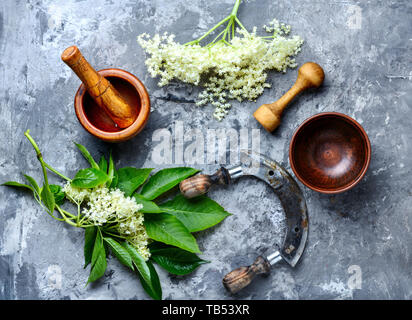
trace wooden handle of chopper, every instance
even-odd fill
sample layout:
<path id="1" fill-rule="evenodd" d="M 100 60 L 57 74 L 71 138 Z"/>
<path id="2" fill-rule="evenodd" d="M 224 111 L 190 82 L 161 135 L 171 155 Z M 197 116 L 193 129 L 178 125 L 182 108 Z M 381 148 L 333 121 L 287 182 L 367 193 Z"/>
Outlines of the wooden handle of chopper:
<path id="1" fill-rule="evenodd" d="M 61 56 L 62 60 L 73 70 L 83 83 L 87 89 L 89 94 L 96 102 L 110 117 L 120 128 L 127 128 L 134 122 L 137 116 L 136 112 L 121 96 L 108 80 L 95 71 L 84 57 L 80 51 L 76 46 L 72 46 L 66 49 L 65 49 Z"/>
<path id="2" fill-rule="evenodd" d="M 271 132 L 277 128 L 280 124 L 283 111 L 292 100 L 301 92 L 309 88 L 318 87 L 323 83 L 324 77 L 324 71 L 319 65 L 313 62 L 309 62 L 304 64 L 299 68 L 297 80 L 290 90 L 285 93 L 279 100 L 271 104 L 263 104 L 253 114 L 256 119 L 267 131 Z"/>
<path id="3" fill-rule="evenodd" d="M 238 292 L 245 287 L 249 285 L 255 276 L 259 274 L 268 274 L 270 271 L 270 265 L 267 260 L 263 257 L 259 256 L 250 267 L 241 267 L 232 271 L 226 275 L 223 279 L 223 284 L 226 289 L 233 294 Z"/>

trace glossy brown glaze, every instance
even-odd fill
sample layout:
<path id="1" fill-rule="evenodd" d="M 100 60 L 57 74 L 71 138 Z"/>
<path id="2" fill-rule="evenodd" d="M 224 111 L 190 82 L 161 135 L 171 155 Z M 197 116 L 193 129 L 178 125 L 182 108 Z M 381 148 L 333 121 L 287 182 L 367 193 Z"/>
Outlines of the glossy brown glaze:
<path id="1" fill-rule="evenodd" d="M 97 72 L 109 80 L 111 84 L 115 87 L 124 100 L 132 107 L 134 113 L 137 114 L 136 120 L 128 127 L 124 129 L 119 128 L 113 121 L 97 104 L 91 97 L 83 84 L 79 88 L 75 96 L 75 109 L 77 117 L 84 128 L 90 133 L 98 138 L 108 142 L 121 142 L 130 139 L 138 134 L 144 127 L 148 120 L 150 112 L 150 101 L 149 96 L 144 86 L 138 78 L 126 71 L 119 69 L 104 69 Z"/>
<path id="2" fill-rule="evenodd" d="M 103 76 L 94 69 L 85 58 L 76 46 L 70 46 L 61 55 L 62 60 L 75 72 L 85 86 L 89 94 L 94 100 L 96 105 L 100 107 L 120 128 L 128 128 L 136 119 L 136 115 L 135 108 L 129 105 L 128 103 L 113 85 Z"/>
<path id="3" fill-rule="evenodd" d="M 370 143 L 366 133 L 362 127 L 353 119 L 343 114 L 331 112 L 318 114 L 308 119 L 297 129 L 292 138 L 289 150 L 289 158 L 292 169 L 299 180 L 313 190 L 324 193 L 337 193 L 345 191 L 351 188 L 359 182 L 365 174 L 369 165 L 371 153 Z"/>

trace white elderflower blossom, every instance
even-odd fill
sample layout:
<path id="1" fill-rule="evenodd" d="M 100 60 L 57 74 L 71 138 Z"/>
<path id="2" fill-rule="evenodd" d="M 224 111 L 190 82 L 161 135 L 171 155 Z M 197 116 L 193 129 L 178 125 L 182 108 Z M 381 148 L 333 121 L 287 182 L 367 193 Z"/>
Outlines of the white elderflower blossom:
<path id="1" fill-rule="evenodd" d="M 89 194 L 86 205 L 82 212 L 89 220 L 94 222 L 98 225 L 101 225 L 105 223 L 130 218 L 140 211 L 143 206 L 141 204 L 137 204 L 133 198 L 125 196 L 123 192 L 118 189 L 110 190 L 104 186 L 99 186 L 92 189 Z"/>
<path id="2" fill-rule="evenodd" d="M 250 33 L 242 29 L 237 30 L 238 36 L 233 37 L 229 45 L 223 41 L 219 41 L 211 45 L 202 47 L 198 44 L 182 45 L 174 41 L 174 35 L 165 34 L 161 36 L 157 34 L 151 38 L 146 34 L 142 34 L 138 38 L 139 43 L 149 56 L 146 60 L 148 70 L 152 77 L 160 76 L 159 85 L 163 86 L 168 84 L 173 79 L 177 79 L 186 83 L 203 86 L 203 90 L 198 97 L 197 106 L 212 104 L 215 108 L 214 117 L 221 121 L 229 111 L 231 105 L 228 100 L 235 99 L 239 101 L 247 100 L 254 101 L 262 94 L 265 88 L 269 88 L 270 84 L 266 82 L 267 76 L 266 70 L 275 70 L 279 72 L 286 72 L 287 68 L 293 68 L 297 66 L 293 58 L 300 50 L 303 41 L 298 35 L 291 38 L 284 37 L 290 32 L 290 27 L 274 19 L 264 29 L 273 35 L 269 37 L 260 37 L 256 35 L 256 28 Z"/>
<path id="3" fill-rule="evenodd" d="M 138 204 L 132 197 L 126 197 L 122 191 L 118 189 L 110 190 L 104 185 L 91 189 L 83 189 L 72 187 L 69 182 L 63 189 L 67 198 L 79 205 L 83 203 L 82 213 L 89 221 L 98 226 L 101 226 L 106 223 L 117 223 L 117 230 L 121 236 L 125 237 L 139 252 L 146 260 L 150 257 L 150 252 L 147 247 L 149 239 L 145 228 L 143 224 L 144 220 L 144 215 L 139 211 L 143 208 L 143 204 Z"/>
<path id="4" fill-rule="evenodd" d="M 84 200 L 88 199 L 88 198 L 90 194 L 90 189 L 78 188 L 71 186 L 71 182 L 67 182 L 63 188 L 62 189 L 68 199 L 72 202 L 80 205 Z"/>
<path id="5" fill-rule="evenodd" d="M 145 228 L 143 224 L 143 214 L 139 213 L 139 215 L 135 215 L 131 217 L 125 221 L 119 224 L 119 232 L 124 235 L 128 237 L 128 241 L 137 249 L 142 256 L 146 261 L 150 256 L 150 252 L 147 247 L 149 239 Z"/>

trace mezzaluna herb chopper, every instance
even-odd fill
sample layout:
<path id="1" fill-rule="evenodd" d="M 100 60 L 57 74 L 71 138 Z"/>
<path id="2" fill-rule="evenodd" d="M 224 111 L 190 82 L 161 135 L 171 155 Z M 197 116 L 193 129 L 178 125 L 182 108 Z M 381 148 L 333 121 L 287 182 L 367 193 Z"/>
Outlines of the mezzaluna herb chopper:
<path id="1" fill-rule="evenodd" d="M 287 171 L 275 161 L 265 156 L 249 150 L 240 151 L 251 160 L 248 165 L 242 164 L 229 168 L 221 167 L 214 175 L 209 175 L 199 174 L 182 181 L 179 186 L 183 195 L 188 198 L 192 198 L 208 192 L 211 186 L 215 184 L 221 184 L 226 185 L 230 184 L 235 180 L 243 176 L 253 176 L 269 184 L 279 198 L 285 213 L 286 221 L 286 234 L 282 245 L 278 248 L 271 248 L 267 250 L 268 254 L 258 256 L 252 265 L 247 267 L 241 267 L 232 271 L 225 276 L 223 280 L 223 284 L 228 291 L 235 293 L 250 284 L 254 277 L 259 274 L 268 274 L 272 266 L 282 261 L 286 261 L 290 266 L 294 267 L 298 262 L 304 251 L 308 235 L 308 219 L 306 201 L 297 183 Z M 254 163 L 259 164 L 258 168 L 254 167 Z"/>

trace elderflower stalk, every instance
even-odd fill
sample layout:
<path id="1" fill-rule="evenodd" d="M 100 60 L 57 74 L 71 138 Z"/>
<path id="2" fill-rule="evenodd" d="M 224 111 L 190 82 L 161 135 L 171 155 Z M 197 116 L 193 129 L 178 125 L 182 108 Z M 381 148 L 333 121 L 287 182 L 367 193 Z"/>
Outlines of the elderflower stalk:
<path id="1" fill-rule="evenodd" d="M 255 101 L 263 93 L 265 88 L 270 88 L 271 84 L 267 82 L 268 70 L 274 70 L 285 73 L 287 69 L 297 67 L 294 57 L 300 52 L 303 41 L 299 36 L 287 37 L 290 32 L 290 26 L 280 23 L 275 19 L 269 23 L 269 26 L 263 26 L 265 31 L 272 34 L 269 36 L 261 37 L 256 34 L 256 26 L 249 33 L 238 18 L 237 13 L 242 0 L 236 0 L 231 13 L 200 37 L 185 44 L 179 44 L 174 41 L 175 35 L 166 33 L 162 35 L 156 34 L 151 38 L 145 33 L 138 36 L 138 42 L 148 55 L 145 62 L 151 77 L 160 77 L 158 86 L 165 86 L 175 79 L 189 84 L 202 86 L 203 90 L 199 93 L 196 106 L 212 105 L 216 108 L 213 115 L 219 122 L 227 115 L 232 105 L 229 100 L 237 99 L 240 103 L 244 100 Z M 203 46 L 199 43 L 213 33 L 223 24 L 227 24 L 209 44 Z"/>
<path id="2" fill-rule="evenodd" d="M 27 130 L 24 134 L 29 141 L 32 145 L 36 152 L 37 157 L 41 164 L 42 165 L 43 173 L 45 173 L 45 168 L 46 168 L 53 172 L 62 178 L 68 181 L 71 181 L 71 179 L 70 179 L 59 172 L 49 165 L 43 160 L 42 155 L 39 149 L 39 148 L 34 140 L 30 135 L 30 130 Z M 48 184 L 47 178 L 47 176 L 46 174 L 45 178 Z"/>
<path id="3" fill-rule="evenodd" d="M 244 31 L 248 32 L 242 24 L 237 17 L 237 13 L 242 0 L 237 0 L 232 10 L 231 14 L 219 22 L 213 27 L 200 37 L 197 39 L 189 42 L 184 45 L 191 45 L 198 44 L 222 25 L 228 21 L 229 21 L 225 29 L 221 31 L 217 37 L 207 45 L 209 46 L 214 44 L 221 37 L 219 41 L 223 42 L 228 45 L 231 44 L 226 40 L 227 36 L 230 42 L 230 37 L 234 38 L 235 34 L 235 28 L 236 22 Z"/>

